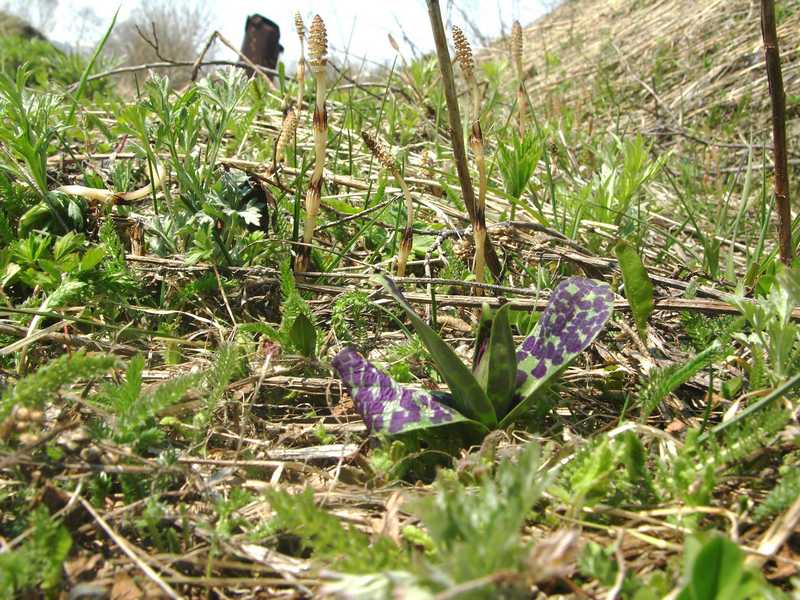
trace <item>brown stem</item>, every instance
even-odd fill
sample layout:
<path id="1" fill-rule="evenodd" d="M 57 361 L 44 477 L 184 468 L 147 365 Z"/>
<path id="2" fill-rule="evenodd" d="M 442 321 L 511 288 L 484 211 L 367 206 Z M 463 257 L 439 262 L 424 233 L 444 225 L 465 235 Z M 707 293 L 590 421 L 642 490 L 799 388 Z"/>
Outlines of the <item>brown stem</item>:
<path id="1" fill-rule="evenodd" d="M 413 228 L 414 216 L 413 201 L 408 186 L 399 171 L 395 167 L 392 171 L 394 177 L 398 184 L 402 189 L 405 201 L 407 216 L 406 225 L 398 251 L 398 259 L 396 273 L 399 278 L 405 276 L 406 266 L 413 244 Z"/>
<path id="2" fill-rule="evenodd" d="M 781 262 L 790 265 L 792 258 L 791 223 L 785 121 L 785 99 L 776 26 L 774 0 L 761 0 L 761 25 L 770 96 L 772 105 L 773 143 L 775 170 L 775 191 L 778 220 L 779 253 Z"/>
<path id="3" fill-rule="evenodd" d="M 524 136 L 526 128 L 527 114 L 527 97 L 524 86 L 521 79 L 517 91 L 518 129 L 520 138 Z"/>
<path id="4" fill-rule="evenodd" d="M 312 69 L 316 82 L 316 93 L 315 108 L 313 116 L 313 124 L 315 155 L 315 162 L 306 196 L 305 205 L 306 213 L 305 217 L 303 239 L 304 245 L 300 247 L 295 263 L 295 273 L 304 273 L 310 268 L 311 246 L 320 205 L 327 141 L 327 113 L 325 104 L 326 82 L 325 65 L 317 66 L 312 65 Z"/>
<path id="5" fill-rule="evenodd" d="M 476 201 L 468 168 L 457 97 L 449 52 L 438 0 L 426 0 L 445 93 L 454 158 L 463 196 L 465 206 L 474 227 L 476 226 Z M 485 255 L 486 263 L 495 278 L 499 279 L 502 268 L 488 234 L 485 241 Z"/>

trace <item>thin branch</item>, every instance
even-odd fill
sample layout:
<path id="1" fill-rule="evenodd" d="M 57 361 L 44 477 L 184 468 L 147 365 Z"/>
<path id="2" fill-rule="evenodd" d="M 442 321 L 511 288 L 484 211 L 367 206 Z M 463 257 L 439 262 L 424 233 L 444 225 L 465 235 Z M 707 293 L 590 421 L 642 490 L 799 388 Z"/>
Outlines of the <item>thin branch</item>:
<path id="1" fill-rule="evenodd" d="M 96 512 L 89 502 L 80 497 L 80 502 L 86 510 L 95 520 L 98 524 L 126 555 L 138 566 L 140 570 L 158 586 L 166 595 L 174 600 L 179 600 L 183 598 L 168 584 L 148 565 L 147 565 L 125 539 L 121 536 Z"/>
<path id="2" fill-rule="evenodd" d="M 460 115 L 451 62 L 438 0 L 426 0 L 441 73 L 445 94 L 451 134 L 451 140 L 456 167 L 462 191 L 464 203 L 474 228 L 476 221 L 476 200 L 468 168 Z M 502 268 L 488 234 L 485 241 L 485 256 L 487 265 L 496 279 L 500 276 Z"/>
<path id="3" fill-rule="evenodd" d="M 86 81 L 92 81 L 116 75 L 141 71 L 151 69 L 172 68 L 210 66 L 231 66 L 242 68 L 252 67 L 242 62 L 223 60 L 213 60 L 198 63 L 195 61 L 185 61 L 163 62 L 146 63 L 138 65 L 121 67 L 102 72 L 88 77 Z M 256 66 L 255 69 L 265 75 L 278 75 L 277 71 L 266 67 Z M 77 87 L 77 83 L 71 85 L 69 89 L 73 89 Z"/>
<path id="4" fill-rule="evenodd" d="M 774 0 L 761 0 L 761 25 L 767 74 L 772 107 L 773 142 L 775 169 L 775 191 L 778 222 L 779 252 L 781 262 L 787 265 L 791 264 L 793 250 L 791 236 L 791 217 L 787 158 L 785 94 L 783 84 L 774 5 Z"/>

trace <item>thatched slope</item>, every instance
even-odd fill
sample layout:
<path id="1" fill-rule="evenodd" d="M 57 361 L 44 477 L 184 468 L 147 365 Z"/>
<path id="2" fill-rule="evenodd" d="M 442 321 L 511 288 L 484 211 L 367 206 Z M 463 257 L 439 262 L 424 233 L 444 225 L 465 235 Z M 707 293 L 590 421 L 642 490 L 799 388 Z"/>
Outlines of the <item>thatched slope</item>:
<path id="1" fill-rule="evenodd" d="M 0 10 L 0 36 L 13 36 L 20 37 L 24 39 L 35 39 L 46 40 L 45 36 L 35 28 L 23 19 L 12 14 Z"/>
<path id="2" fill-rule="evenodd" d="M 760 10 L 758 0 L 712 0 L 706 3 L 690 0 L 574 0 L 567 2 L 525 29 L 525 66 L 529 74 L 528 89 L 534 102 L 546 97 L 551 101 L 585 109 L 598 117 L 597 100 L 611 93 L 623 119 L 640 129 L 721 126 L 743 117 L 754 127 L 757 139 L 768 131 L 770 108 L 760 29 Z M 778 28 L 789 117 L 800 111 L 800 0 L 778 2 Z M 508 53 L 508 46 L 506 39 L 493 49 L 494 53 Z"/>

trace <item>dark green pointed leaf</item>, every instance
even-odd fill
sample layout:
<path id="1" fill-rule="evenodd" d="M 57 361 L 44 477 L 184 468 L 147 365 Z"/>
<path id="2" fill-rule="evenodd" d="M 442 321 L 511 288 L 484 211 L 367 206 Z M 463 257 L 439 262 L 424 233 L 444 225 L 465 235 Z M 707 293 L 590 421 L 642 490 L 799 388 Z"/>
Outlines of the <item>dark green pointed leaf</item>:
<path id="1" fill-rule="evenodd" d="M 379 275 L 374 280 L 384 286 L 406 312 L 419 337 L 430 353 L 442 377 L 448 385 L 453 397 L 452 406 L 466 417 L 477 421 L 488 427 L 494 427 L 497 423 L 497 416 L 485 392 L 472 373 L 440 336 L 420 318 L 405 298 L 392 279 Z"/>
<path id="2" fill-rule="evenodd" d="M 640 338 L 646 343 L 647 324 L 654 307 L 653 296 L 653 285 L 643 264 L 635 249 L 624 241 L 619 241 L 614 249 L 622 271 L 625 295 L 630 305 Z"/>
<path id="3" fill-rule="evenodd" d="M 495 314 L 492 322 L 491 335 L 487 351 L 488 355 L 488 377 L 486 391 L 489 399 L 494 407 L 496 413 L 501 418 L 508 410 L 511 404 L 516 385 L 517 363 L 512 331 L 509 323 L 508 316 L 510 305 L 506 304 L 499 309 Z"/>
<path id="4" fill-rule="evenodd" d="M 485 364 L 482 368 L 483 361 L 491 333 L 493 314 L 488 303 L 483 303 L 480 322 L 477 330 L 475 339 L 472 370 L 485 389 L 485 378 L 481 379 L 478 375 L 478 370 L 486 371 Z"/>
<path id="5" fill-rule="evenodd" d="M 316 331 L 314 325 L 305 314 L 300 313 L 296 318 L 289 333 L 290 340 L 297 350 L 305 357 L 310 358 L 314 356 L 316 348 Z"/>

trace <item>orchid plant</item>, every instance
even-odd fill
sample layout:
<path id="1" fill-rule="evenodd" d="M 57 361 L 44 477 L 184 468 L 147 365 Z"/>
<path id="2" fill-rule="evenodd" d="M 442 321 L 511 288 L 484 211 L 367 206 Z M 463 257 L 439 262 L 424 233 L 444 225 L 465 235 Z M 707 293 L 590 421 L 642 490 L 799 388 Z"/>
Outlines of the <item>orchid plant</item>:
<path id="1" fill-rule="evenodd" d="M 518 348 L 514 348 L 508 303 L 493 313 L 485 304 L 477 334 L 472 369 L 468 368 L 444 341 L 414 310 L 390 277 L 377 277 L 405 311 L 418 335 L 429 351 L 441 375 L 449 387 L 450 393 L 430 391 L 402 386 L 374 366 L 352 348 L 345 348 L 334 358 L 333 365 L 370 432 L 394 435 L 458 423 L 473 425 L 481 433 L 508 426 L 531 408 L 549 383 L 582 351 L 596 338 L 610 317 L 613 306 L 613 294 L 608 284 L 581 277 L 571 277 L 561 282 L 552 293 L 548 304 L 532 333 Z"/>

